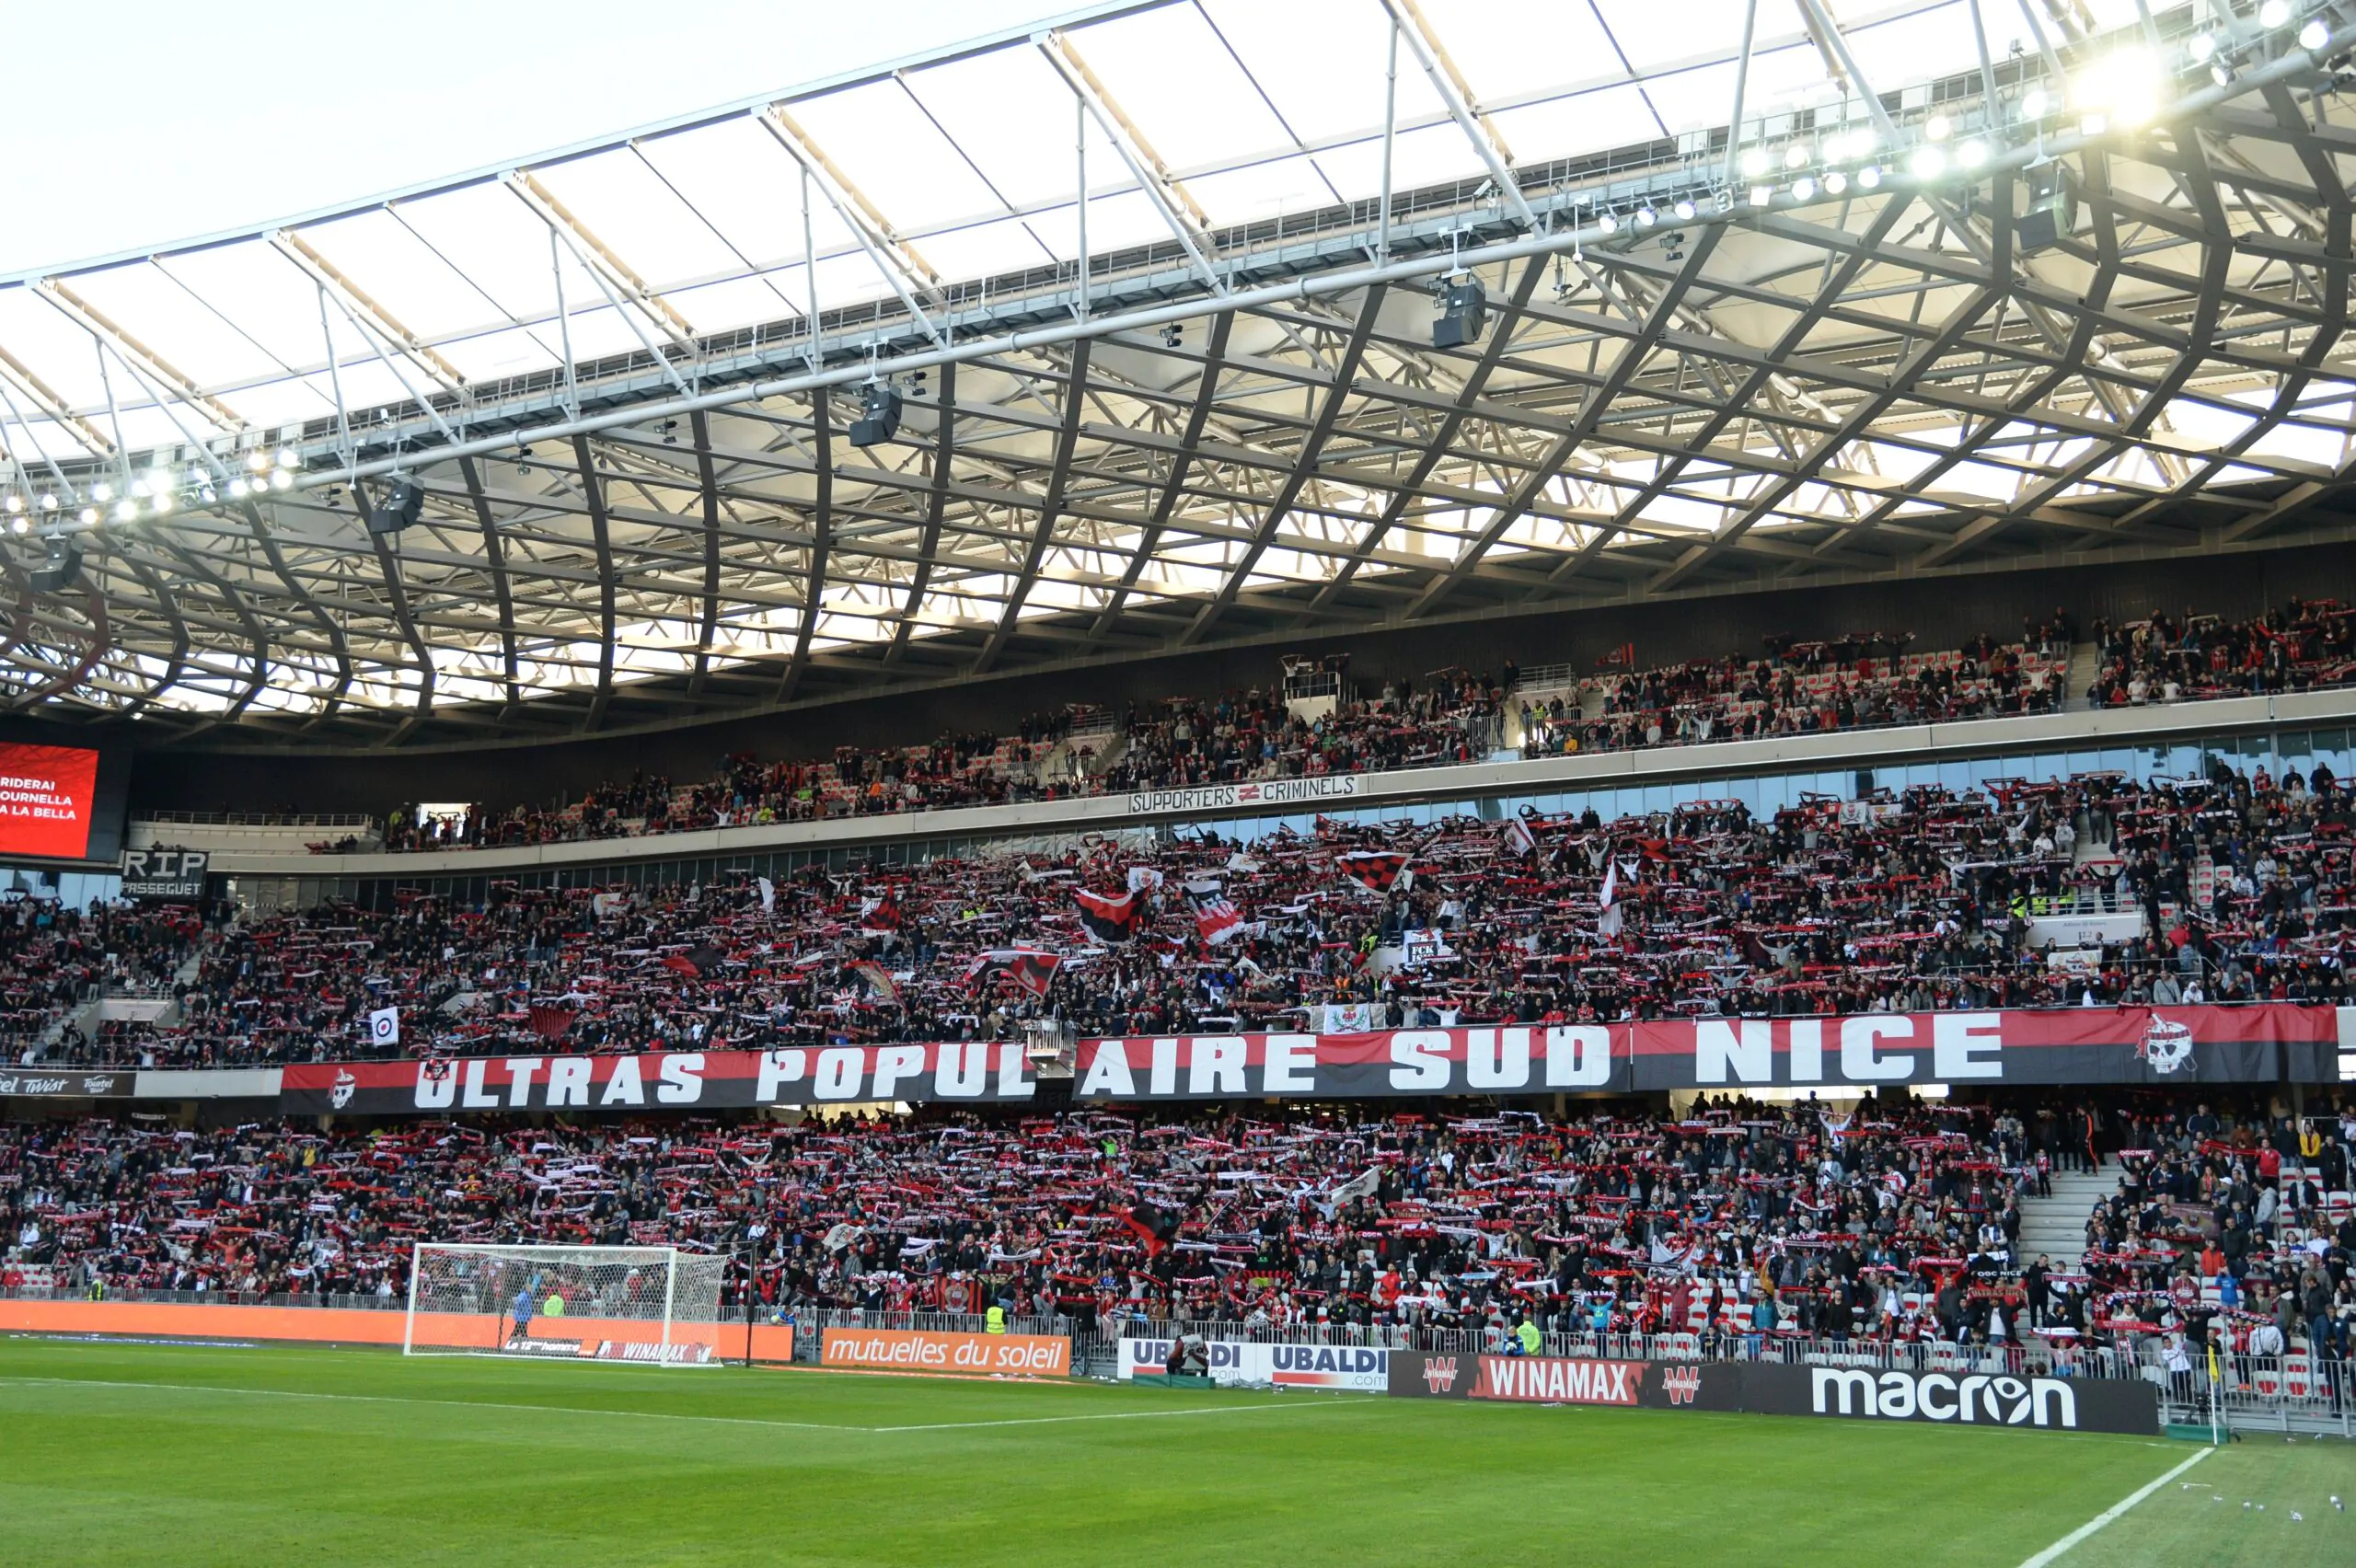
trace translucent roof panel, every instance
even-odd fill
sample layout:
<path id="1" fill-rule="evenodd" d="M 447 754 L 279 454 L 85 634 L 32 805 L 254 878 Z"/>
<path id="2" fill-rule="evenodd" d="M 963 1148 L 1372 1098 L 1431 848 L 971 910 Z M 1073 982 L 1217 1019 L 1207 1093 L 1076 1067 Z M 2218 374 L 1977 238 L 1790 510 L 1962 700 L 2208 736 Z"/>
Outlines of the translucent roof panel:
<path id="1" fill-rule="evenodd" d="M 2327 211 L 2356 171 L 2333 100 L 2256 140 L 2223 112 L 2197 111 L 2219 174 L 2212 193 L 2150 155 L 2156 137 L 2053 138 L 2063 159 L 2108 156 L 2109 188 L 2167 216 L 2107 251 L 2085 232 L 2015 257 L 2059 325 L 2004 313 L 1969 324 L 1934 374 L 1894 398 L 1859 371 L 1921 352 L 1909 326 L 1981 307 L 1965 257 L 1990 208 L 1943 212 L 1906 176 L 1813 199 L 1784 175 L 1770 198 L 1795 221 L 1733 224 L 1687 259 L 1671 236 L 1718 217 L 1600 236 L 1517 310 L 1519 259 L 1569 243 L 1560 214 L 1636 193 L 1708 195 L 1719 158 L 1659 139 L 1731 118 L 1747 0 L 1114 0 L 1051 23 L 300 217 L 0 282 L 0 491 L 120 483 L 156 448 L 294 444 L 300 478 L 262 502 L 277 560 L 259 553 L 246 516 L 186 499 L 171 528 L 106 536 L 90 557 L 124 649 L 87 701 L 311 714 L 321 732 L 416 714 L 425 640 L 447 707 L 508 702 L 506 665 L 545 722 L 593 728 L 623 686 L 663 691 L 742 661 L 799 658 L 853 681 L 924 666 L 1166 642 L 1174 623 L 1323 632 L 1438 604 L 1528 607 L 1558 593 L 1661 594 L 1767 570 L 1873 576 L 1914 549 L 1922 568 L 2105 539 L 2034 509 L 2100 501 L 2119 512 L 2210 483 L 2329 478 L 2345 459 L 2345 391 L 2286 418 L 2292 355 L 2346 386 L 2276 245 L 2240 244 L 2220 281 L 2187 222 L 2278 235 L 2303 181 L 2332 169 Z M 1826 0 L 1859 80 L 1840 81 L 1795 0 L 1758 0 L 1741 134 L 1804 108 L 1855 122 L 1868 88 L 1889 98 L 1903 144 L 1923 133 L 1923 83 L 1976 97 L 1980 47 L 2033 77 L 2042 53 L 2014 1 Z M 865 376 L 895 376 L 909 399 L 897 439 L 826 450 L 804 375 L 814 296 L 837 415 Z M 422 473 L 426 511 L 403 542 L 398 598 L 340 484 Z M 1461 248 L 1490 290 L 1493 358 L 1431 339 L 1423 291 Z M 1574 455 L 1519 513 L 1503 501 L 1600 384 L 1619 386 Z M 1387 167 L 1402 277 L 1371 316 L 1363 289 Z M 1068 319 L 1082 243 L 1091 254 L 1091 355 L 1075 403 Z M 747 669 L 684 702 L 788 701 L 796 680 Z M 953 442 L 941 429 L 910 354 L 959 360 Z M 2109 34 L 2065 52 L 2143 39 L 2135 0 L 2073 0 Z M 1806 351 L 1738 410 L 1711 405 L 1786 340 Z M 814 586 L 816 471 L 834 474 L 825 582 Z M 1678 267 L 1689 267 L 1674 334 L 1640 337 Z M 2047 374 L 2053 348 L 2099 335 L 2104 360 Z M 1882 217 L 1911 240 L 1849 262 Z M 1498 158 L 1516 165 L 1530 214 L 1493 186 Z M 2137 421 L 2139 401 L 2169 378 L 2177 407 Z M 1956 387 L 2014 411 L 1994 432 Z M 2090 325 L 2067 307 L 2099 286 L 2108 310 Z M 718 447 L 710 482 L 687 444 L 699 430 Z M 2183 352 L 2184 323 L 2203 321 L 2216 340 Z M 1865 422 L 1831 453 L 1823 431 Z"/>

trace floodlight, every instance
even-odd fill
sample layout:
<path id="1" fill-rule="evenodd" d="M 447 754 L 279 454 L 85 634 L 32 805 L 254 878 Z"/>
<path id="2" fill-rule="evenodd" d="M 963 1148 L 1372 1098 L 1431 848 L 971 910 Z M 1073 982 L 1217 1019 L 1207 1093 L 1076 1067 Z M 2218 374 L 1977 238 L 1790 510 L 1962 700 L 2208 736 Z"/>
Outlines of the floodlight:
<path id="1" fill-rule="evenodd" d="M 1910 171 L 1919 179 L 1933 179 L 1944 173 L 1946 166 L 1946 155 L 1935 146 L 1925 145 L 1916 149 L 1910 160 Z"/>
<path id="2" fill-rule="evenodd" d="M 1792 195 L 1796 201 L 1805 202 L 1813 199 L 1817 190 L 1816 181 L 1811 178 L 1803 176 L 1794 181 L 1792 187 Z"/>
<path id="3" fill-rule="evenodd" d="M 2258 8 L 2258 18 L 2261 27 L 2271 28 L 2281 26 L 2289 17 L 2292 8 L 2287 0 L 2265 0 Z"/>
<path id="4" fill-rule="evenodd" d="M 2330 29 L 2323 17 L 2318 17 L 2310 19 L 2298 33 L 2298 41 L 2301 47 L 2311 52 L 2319 52 L 2327 46 L 2330 38 Z"/>

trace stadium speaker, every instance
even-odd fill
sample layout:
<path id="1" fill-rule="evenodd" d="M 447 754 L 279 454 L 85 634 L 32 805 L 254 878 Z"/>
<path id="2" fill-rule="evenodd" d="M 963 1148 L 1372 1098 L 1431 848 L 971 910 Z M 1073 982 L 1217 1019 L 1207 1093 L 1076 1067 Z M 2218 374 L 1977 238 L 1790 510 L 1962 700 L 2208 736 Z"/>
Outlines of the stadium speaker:
<path id="1" fill-rule="evenodd" d="M 892 440 L 899 430 L 903 402 L 902 396 L 895 388 L 880 382 L 868 385 L 863 390 L 861 417 L 850 425 L 849 440 L 854 446 L 866 447 Z"/>
<path id="2" fill-rule="evenodd" d="M 381 503 L 368 510 L 365 516 L 365 525 L 370 534 L 378 536 L 397 533 L 418 522 L 422 514 L 424 491 L 415 481 L 405 478 L 396 478 L 387 490 Z"/>
<path id="3" fill-rule="evenodd" d="M 2076 232 L 2076 200 L 2073 179 L 2064 166 L 2057 162 L 2028 171 L 2027 204 L 2016 225 L 2019 249 L 2025 256 L 2050 248 Z"/>
<path id="4" fill-rule="evenodd" d="M 1477 281 L 1470 278 L 1447 285 L 1441 295 L 1442 312 L 1433 325 L 1432 340 L 1436 349 L 1461 348 L 1478 340 L 1485 329 L 1486 292 Z"/>
<path id="5" fill-rule="evenodd" d="M 72 586 L 79 577 L 83 555 L 75 542 L 62 536 L 52 536 L 48 539 L 45 559 L 29 573 L 31 586 L 36 593 L 56 593 Z"/>

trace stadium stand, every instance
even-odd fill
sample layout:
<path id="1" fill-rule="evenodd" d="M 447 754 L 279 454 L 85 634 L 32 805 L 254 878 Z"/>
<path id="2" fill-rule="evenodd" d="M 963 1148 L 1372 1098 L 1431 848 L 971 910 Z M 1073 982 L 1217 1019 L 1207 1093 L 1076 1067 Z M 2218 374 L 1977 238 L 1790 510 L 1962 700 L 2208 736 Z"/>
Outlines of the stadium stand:
<path id="1" fill-rule="evenodd" d="M 1290 694 L 1307 682 L 1129 706 L 1117 724 L 1104 709 L 1068 709 L 1024 719 L 1017 735 L 944 734 L 930 744 L 880 750 L 843 745 L 826 762 L 728 758 L 713 778 L 690 787 L 643 775 L 597 787 L 562 807 L 476 805 L 436 818 L 407 805 L 389 814 L 381 847 L 395 851 L 559 843 L 1246 781 L 1444 766 L 1486 759 L 1508 744 L 1530 758 L 2060 711 L 2069 704 L 2075 620 L 2062 609 L 2005 644 L 1982 634 L 1952 650 L 1914 651 L 1912 632 L 1860 632 L 1813 640 L 1777 639 L 1772 653 L 1582 674 L 1566 664 L 1507 665 L 1502 678 L 1454 669 L 1383 682 L 1375 696 L 1351 697 L 1342 677 L 1322 687 L 1335 698 L 1304 705 Z M 2142 706 L 2339 686 L 2356 678 L 2356 618 L 2334 602 L 2292 600 L 2246 622 L 2202 615 L 2093 624 L 2087 647 L 2098 673 L 2079 703 L 2096 707 Z M 319 854 L 350 852 L 357 839 L 315 842 Z M 1606 661 L 1634 663 L 1625 649 Z"/>
<path id="2" fill-rule="evenodd" d="M 1704 1097 L 1676 1120 L 1655 1114 L 1427 1116 L 1215 1111 L 1164 1120 L 1086 1113 L 1015 1122 L 856 1116 L 800 1125 L 624 1123 L 585 1126 L 414 1125 L 353 1133 L 272 1122 L 197 1132 L 94 1120 L 0 1131 L 0 1216 L 16 1274 L 64 1288 L 394 1297 L 404 1291 L 410 1243 L 420 1239 L 687 1246 L 740 1255 L 731 1291 L 753 1290 L 756 1310 L 972 1311 L 987 1298 L 1088 1330 L 1211 1320 L 1276 1330 L 1472 1332 L 1494 1343 L 1523 1318 L 1558 1336 L 1879 1342 L 1969 1360 L 2036 1352 L 2040 1364 L 2163 1333 L 2162 1317 L 2205 1303 L 2234 1350 L 2345 1356 L 2356 1316 L 2346 1264 L 2356 1229 L 2344 1186 L 2356 1115 L 2296 1128 L 2252 1105 L 2221 1117 L 2137 1098 L 2113 1101 L 2083 1135 L 2084 1098 L 1995 1106 L 1868 1101 L 1849 1113 Z M 2135 1145 L 2082 1268 L 2023 1255 L 2020 1208 L 2084 1135 L 2099 1155 Z"/>
<path id="3" fill-rule="evenodd" d="M 398 1049 L 412 1055 L 496 1054 L 559 1031 L 579 1049 L 1005 1038 L 1027 1019 L 1054 1015 L 1085 1036 L 1291 1028 L 1327 1004 L 1369 1004 L 1403 1024 L 1827 1014 L 2090 1004 L 2350 1000 L 2344 956 L 2356 907 L 2351 786 L 2319 766 L 2312 776 L 2230 773 L 2146 787 L 2110 776 L 2004 782 L 1984 792 L 1919 787 L 1860 801 L 1814 800 L 1757 821 L 1737 801 L 1703 801 L 1607 824 L 1592 813 L 1369 826 L 1334 822 L 1240 847 L 1209 835 L 1133 847 L 1101 840 L 1058 850 L 665 887 L 493 888 L 479 905 L 419 895 L 388 913 L 334 907 L 245 918 L 203 939 L 191 976 L 176 984 L 177 1019 L 107 1024 L 94 1040 L 36 1048 L 29 1060 L 175 1066 L 368 1056 L 364 1015 L 396 1006 L 411 1020 Z M 988 957 L 1015 950 L 1051 955 L 1034 989 Z M 1351 872 L 1369 862 L 1406 873 L 1377 891 Z M 2092 939 L 2056 925 L 2064 917 L 2108 917 Z M 181 943 L 193 919 L 153 917 Z M 1111 928 L 1082 898 L 1118 905 Z"/>

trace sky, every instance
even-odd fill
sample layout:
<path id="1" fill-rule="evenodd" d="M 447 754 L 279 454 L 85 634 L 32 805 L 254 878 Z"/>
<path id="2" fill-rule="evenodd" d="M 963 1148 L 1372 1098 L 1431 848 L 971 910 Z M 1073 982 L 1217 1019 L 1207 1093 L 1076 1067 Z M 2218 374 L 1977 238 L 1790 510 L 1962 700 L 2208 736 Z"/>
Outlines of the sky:
<path id="1" fill-rule="evenodd" d="M 393 6 L 277 0 L 84 0 L 9 7 L 6 129 L 0 133 L 0 276 L 266 223 L 784 88 L 1064 13 L 1080 0 L 406 0 Z"/>

